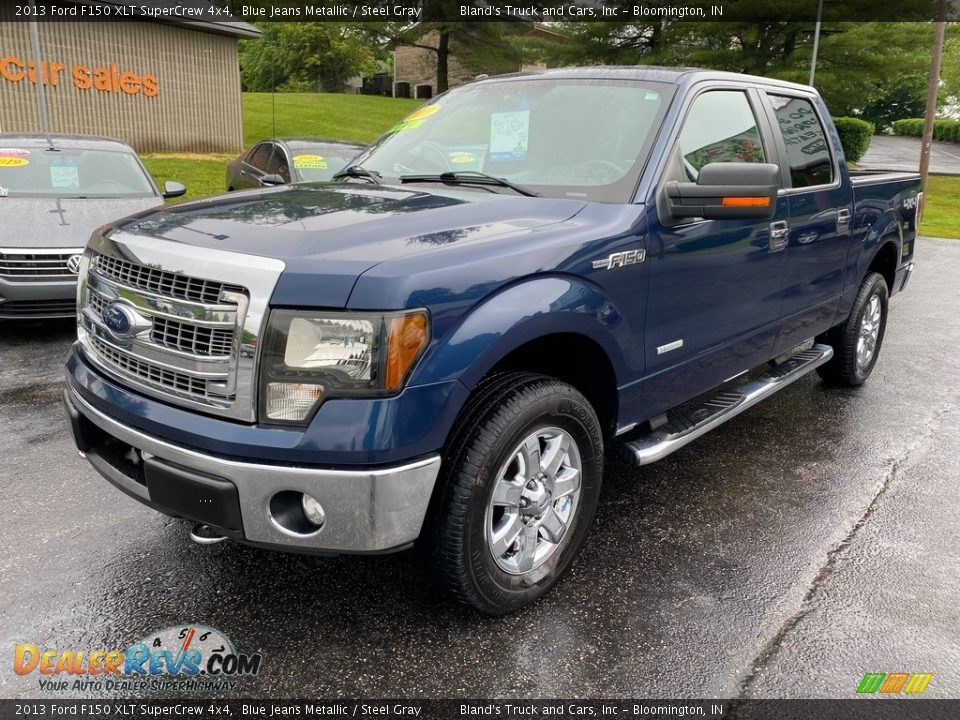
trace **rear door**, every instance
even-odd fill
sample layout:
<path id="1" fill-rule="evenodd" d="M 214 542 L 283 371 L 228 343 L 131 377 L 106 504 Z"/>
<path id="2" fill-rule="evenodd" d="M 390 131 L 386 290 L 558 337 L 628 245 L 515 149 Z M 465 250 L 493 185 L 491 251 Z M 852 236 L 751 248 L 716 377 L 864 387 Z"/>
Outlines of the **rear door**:
<path id="1" fill-rule="evenodd" d="M 849 178 L 841 170 L 819 110 L 820 106 L 809 94 L 777 90 L 766 90 L 763 96 L 771 121 L 779 129 L 774 134 L 784 161 L 784 189 L 780 192 L 789 202 L 789 230 L 784 253 L 786 257 L 782 301 L 782 323 L 774 354 L 786 351 L 830 327 L 833 323 L 843 287 L 845 261 L 851 237 L 853 198 Z"/>
<path id="2" fill-rule="evenodd" d="M 710 389 L 737 374 L 768 360 L 779 322 L 784 257 L 770 231 L 779 232 L 787 221 L 787 198 L 780 198 L 772 220 L 694 220 L 670 226 L 652 221 L 648 254 L 650 282 L 646 318 L 645 351 L 647 374 L 642 391 L 646 410 L 653 415 Z M 658 187 L 671 180 L 695 181 L 701 167 L 714 162 L 778 162 L 778 154 L 770 139 L 772 130 L 759 93 L 751 87 L 708 86 L 695 94 L 688 104 Z"/>

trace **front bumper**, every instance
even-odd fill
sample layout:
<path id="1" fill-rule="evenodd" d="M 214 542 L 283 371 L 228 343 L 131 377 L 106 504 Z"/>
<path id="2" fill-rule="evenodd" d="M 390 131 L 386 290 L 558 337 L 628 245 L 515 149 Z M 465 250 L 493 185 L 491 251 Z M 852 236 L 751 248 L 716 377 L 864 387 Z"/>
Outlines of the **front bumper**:
<path id="1" fill-rule="evenodd" d="M 298 465 L 263 464 L 218 457 L 173 444 L 124 425 L 88 404 L 69 383 L 63 395 L 77 447 L 106 479 L 133 498 L 164 513 L 209 524 L 231 538 L 254 545 L 281 550 L 322 554 L 387 552 L 407 547 L 419 536 L 440 466 L 440 457 L 435 455 L 396 467 L 362 470 L 339 470 Z M 285 526 L 285 519 L 277 509 L 277 495 L 284 497 L 305 493 L 319 500 L 327 517 L 321 529 L 311 532 L 295 532 Z"/>
<path id="2" fill-rule="evenodd" d="M 68 281 L 45 280 L 16 282 L 0 277 L 0 319 L 53 318 L 74 317 L 76 313 L 76 280 Z"/>

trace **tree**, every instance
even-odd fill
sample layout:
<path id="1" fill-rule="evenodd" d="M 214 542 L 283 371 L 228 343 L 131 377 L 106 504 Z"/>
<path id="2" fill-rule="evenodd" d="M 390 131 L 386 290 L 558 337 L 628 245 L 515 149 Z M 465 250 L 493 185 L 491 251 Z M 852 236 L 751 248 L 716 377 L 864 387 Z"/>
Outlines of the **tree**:
<path id="1" fill-rule="evenodd" d="M 277 91 L 316 91 L 341 92 L 350 78 L 375 71 L 382 52 L 370 43 L 364 34 L 349 25 L 333 23 L 309 22 L 301 23 L 274 22 L 262 24 L 263 36 L 256 40 L 241 40 L 241 74 L 244 90 L 259 92 Z"/>
<path id="2" fill-rule="evenodd" d="M 544 50 L 553 63 L 584 62 L 651 64 L 700 67 L 746 73 L 806 83 L 809 78 L 814 22 L 806 20 L 753 20 L 733 22 L 665 21 L 656 24 L 568 23 L 563 27 L 570 35 L 569 43 Z M 922 111 L 926 72 L 929 67 L 932 30 L 929 22 L 863 23 L 827 21 L 823 23 L 815 84 L 834 115 L 864 116 L 882 128 L 897 118 L 917 114 L 917 100 Z M 954 75 L 944 67 L 945 87 L 960 87 L 960 61 L 953 59 Z M 762 17 L 757 0 L 743 0 L 748 11 Z M 777 3 L 775 11 L 789 17 L 790 6 Z"/>
<path id="3" fill-rule="evenodd" d="M 529 24 L 513 22 L 467 22 L 451 19 L 460 17 L 459 4 L 438 0 L 424 7 L 424 21 L 412 24 L 394 22 L 364 23 L 357 26 L 383 46 L 405 45 L 426 50 L 434 57 L 437 94 L 449 89 L 449 70 L 451 57 L 456 56 L 465 66 L 480 68 L 491 74 L 514 71 L 519 68 L 522 56 L 520 47 L 511 39 L 529 29 Z"/>

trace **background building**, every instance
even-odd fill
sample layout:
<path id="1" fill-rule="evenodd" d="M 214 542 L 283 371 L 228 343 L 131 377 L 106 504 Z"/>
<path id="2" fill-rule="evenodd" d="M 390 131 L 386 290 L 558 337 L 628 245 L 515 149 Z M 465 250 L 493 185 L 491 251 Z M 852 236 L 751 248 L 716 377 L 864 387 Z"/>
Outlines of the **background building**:
<path id="1" fill-rule="evenodd" d="M 39 21 L 42 64 L 38 67 L 32 52 L 29 23 L 13 18 L 13 8 L 4 3 L 0 8 L 0 132 L 41 131 L 35 83 L 44 82 L 52 131 L 104 135 L 122 139 L 141 151 L 233 152 L 242 148 L 242 120 L 238 49 L 238 38 L 259 36 L 257 29 L 243 22 L 171 21 Z"/>
<path id="2" fill-rule="evenodd" d="M 418 37 L 416 45 L 398 43 L 394 45 L 393 52 L 394 69 L 393 92 L 394 96 L 427 98 L 437 94 L 437 53 L 417 45 L 433 47 L 438 46 L 438 33 L 430 32 Z M 451 32 L 448 66 L 448 84 L 450 88 L 472 81 L 480 74 L 493 75 L 518 71 L 543 69 L 545 65 L 538 62 L 526 62 L 509 52 L 499 52 L 493 47 L 484 53 L 470 52 L 457 32 Z M 531 23 L 516 34 L 536 38 L 541 41 L 556 43 L 565 42 L 565 36 L 543 25 Z"/>

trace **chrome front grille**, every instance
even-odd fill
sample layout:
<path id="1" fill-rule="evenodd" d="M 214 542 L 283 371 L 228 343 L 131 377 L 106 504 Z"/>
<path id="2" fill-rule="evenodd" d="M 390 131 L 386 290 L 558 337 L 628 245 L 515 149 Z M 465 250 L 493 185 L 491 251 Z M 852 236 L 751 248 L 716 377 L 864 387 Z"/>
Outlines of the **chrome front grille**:
<path id="1" fill-rule="evenodd" d="M 103 276 L 128 286 L 146 290 L 160 295 L 197 302 L 217 304 L 224 290 L 242 291 L 239 287 L 148 267 L 101 254 L 96 254 L 93 261 L 97 272 Z"/>
<path id="2" fill-rule="evenodd" d="M 154 324 L 151 332 L 151 339 L 157 344 L 184 352 L 205 356 L 229 356 L 231 352 L 233 339 L 233 334 L 230 330 L 200 327 L 183 322 L 158 317 L 154 320 Z"/>
<path id="3" fill-rule="evenodd" d="M 176 397 L 216 408 L 228 407 L 234 400 L 238 339 L 247 299 L 244 289 L 239 286 L 193 277 L 95 253 L 91 257 L 83 290 L 85 309 L 81 317 L 81 325 L 89 334 L 89 346 L 99 361 L 115 372 L 138 383 Z M 137 318 L 137 324 L 126 334 L 109 330 L 103 315 L 115 304 Z"/>
<path id="4" fill-rule="evenodd" d="M 268 301 L 285 266 L 282 261 L 218 249 L 198 247 L 124 230 L 111 230 L 107 236 L 93 235 L 84 256 L 78 291 L 78 334 L 86 358 L 107 376 L 138 393 L 212 414 L 250 422 L 256 419 L 255 355 L 240 348 L 256 347 L 263 328 Z"/>
<path id="5" fill-rule="evenodd" d="M 92 343 L 99 356 L 118 369 L 143 381 L 181 393 L 202 397 L 206 397 L 207 393 L 206 382 L 181 372 L 173 371 L 135 357 L 105 342 L 99 338 L 93 337 Z"/>
<path id="6" fill-rule="evenodd" d="M 64 281 L 75 280 L 77 276 L 76 272 L 71 271 L 68 264 L 71 257 L 78 255 L 83 251 L 78 249 L 56 249 L 52 250 L 38 249 L 23 250 L 19 249 L 1 249 L 0 254 L 0 278 L 17 282 L 46 281 Z"/>

